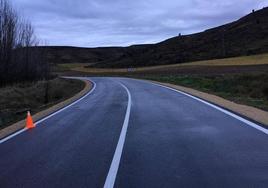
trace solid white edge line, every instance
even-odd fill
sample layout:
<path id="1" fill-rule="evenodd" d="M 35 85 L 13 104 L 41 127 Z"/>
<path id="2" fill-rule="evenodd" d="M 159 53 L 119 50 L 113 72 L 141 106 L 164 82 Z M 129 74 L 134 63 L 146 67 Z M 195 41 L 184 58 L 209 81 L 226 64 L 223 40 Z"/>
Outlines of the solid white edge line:
<path id="1" fill-rule="evenodd" d="M 61 112 L 70 107 L 76 104 L 85 98 L 89 95 L 94 91 L 96 87 L 96 83 L 93 81 L 89 79 L 84 79 L 87 80 L 88 80 L 92 82 L 93 84 L 93 88 L 86 94 L 82 97 L 78 99 L 72 103 L 68 105 L 49 115 L 36 122 L 35 123 L 36 126 L 42 122 Z M 26 128 L 24 128 L 20 130 L 0 140 L 0 144 L 1 144 L 20 134 L 26 131 L 27 130 L 29 129 Z"/>
<path id="2" fill-rule="evenodd" d="M 0 144 L 1 144 L 10 139 L 22 133 L 28 129 L 26 128 L 24 128 L 20 130 L 4 138 L 0 140 Z"/>
<path id="3" fill-rule="evenodd" d="M 158 86 L 174 91 L 189 97 L 207 105 L 224 113 L 246 124 L 266 134 L 268 134 L 268 129 L 265 128 L 250 121 L 235 114 L 231 112 L 213 104 L 199 98 L 186 93 L 179 90 L 174 89 L 167 86 L 161 85 L 162 84 L 158 84 L 151 82 L 149 83 L 151 83 L 157 86 Z"/>
<path id="4" fill-rule="evenodd" d="M 128 127 L 129 120 L 131 108 L 131 103 L 132 103 L 131 99 L 131 95 L 127 87 L 121 83 L 119 84 L 127 91 L 128 97 L 128 103 L 124 121 L 122 129 L 120 135 L 118 143 L 115 151 L 111 165 L 104 185 L 104 188 L 113 188 L 116 178 L 119 167 L 120 162 L 122 154 L 126 136 L 127 131 Z"/>

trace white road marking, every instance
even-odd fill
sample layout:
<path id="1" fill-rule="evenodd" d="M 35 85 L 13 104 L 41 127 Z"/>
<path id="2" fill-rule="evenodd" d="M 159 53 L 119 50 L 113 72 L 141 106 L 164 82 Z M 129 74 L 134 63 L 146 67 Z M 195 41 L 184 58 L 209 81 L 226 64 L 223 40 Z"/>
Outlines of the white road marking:
<path id="1" fill-rule="evenodd" d="M 154 83 L 150 82 L 151 83 L 157 86 L 158 86 L 174 91 L 189 97 L 207 105 L 224 113 L 244 123 L 262 132 L 266 134 L 268 134 L 268 129 L 265 128 L 250 121 L 235 114 L 231 112 L 213 104 L 199 98 L 186 93 L 169 87 Z"/>
<path id="2" fill-rule="evenodd" d="M 40 120 L 36 122 L 35 123 L 36 126 L 42 122 L 63 111 L 72 106 L 76 104 L 85 98 L 89 95 L 94 91 L 96 87 L 96 83 L 90 80 L 93 84 L 93 88 L 85 95 L 72 103 L 65 107 L 55 112 Z M 24 132 L 29 129 L 24 128 L 0 140 L 0 144 L 1 144 L 20 134 Z"/>
<path id="3" fill-rule="evenodd" d="M 127 87 L 124 85 L 120 83 L 123 88 L 127 91 L 128 97 L 128 103 L 124 121 L 122 129 L 120 135 L 118 143 L 115 151 L 111 165 L 104 185 L 104 188 L 113 188 L 117 174 L 119 166 L 122 153 L 125 141 L 127 131 L 128 127 L 129 120 L 131 108 L 131 103 L 132 103 L 131 99 L 131 95 Z"/>
<path id="4" fill-rule="evenodd" d="M 0 140 L 0 144 L 3 143 L 8 140 L 22 133 L 28 129 L 26 128 L 24 128 L 20 130 L 4 138 Z"/>

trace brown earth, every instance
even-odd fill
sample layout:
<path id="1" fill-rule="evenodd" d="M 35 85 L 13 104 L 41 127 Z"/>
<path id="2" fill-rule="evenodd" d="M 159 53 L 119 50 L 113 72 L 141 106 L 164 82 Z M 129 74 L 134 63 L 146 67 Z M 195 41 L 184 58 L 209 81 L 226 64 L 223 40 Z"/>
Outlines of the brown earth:
<path id="1" fill-rule="evenodd" d="M 140 71 L 128 72 L 114 72 L 108 71 L 110 72 L 105 72 L 105 70 L 102 72 L 98 72 L 90 71 L 90 69 L 86 72 L 82 71 L 66 70 L 62 72 L 57 72 L 57 74 L 67 76 L 129 76 L 160 75 L 208 75 L 231 74 L 252 73 L 268 73 L 268 65 L 255 65 L 233 66 L 200 66 L 196 65 L 198 66 L 185 66 L 181 67 L 161 68 L 157 69 Z"/>

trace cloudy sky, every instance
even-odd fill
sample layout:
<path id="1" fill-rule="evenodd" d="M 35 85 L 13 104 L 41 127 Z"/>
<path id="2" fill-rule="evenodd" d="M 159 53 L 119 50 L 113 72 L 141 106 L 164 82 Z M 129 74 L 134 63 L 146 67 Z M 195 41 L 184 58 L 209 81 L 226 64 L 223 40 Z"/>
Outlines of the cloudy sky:
<path id="1" fill-rule="evenodd" d="M 187 34 L 202 31 L 208 28 L 224 24 L 237 19 L 249 13 L 253 9 L 259 9 L 268 5 L 268 0 L 10 0 L 23 16 L 30 20 L 34 26 L 38 37 L 50 45 L 62 45 L 92 47 L 101 46 L 125 46 L 134 44 L 149 43 L 155 43 L 179 34 L 177 33 Z"/>

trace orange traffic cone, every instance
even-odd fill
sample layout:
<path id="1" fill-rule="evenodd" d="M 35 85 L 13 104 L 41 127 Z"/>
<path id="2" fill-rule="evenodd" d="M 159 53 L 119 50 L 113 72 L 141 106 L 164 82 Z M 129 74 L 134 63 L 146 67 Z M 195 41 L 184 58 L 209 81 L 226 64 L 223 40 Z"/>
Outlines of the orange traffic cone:
<path id="1" fill-rule="evenodd" d="M 26 126 L 26 128 L 29 129 L 35 128 L 35 123 L 34 125 L 33 120 L 29 111 L 27 113 Z"/>

